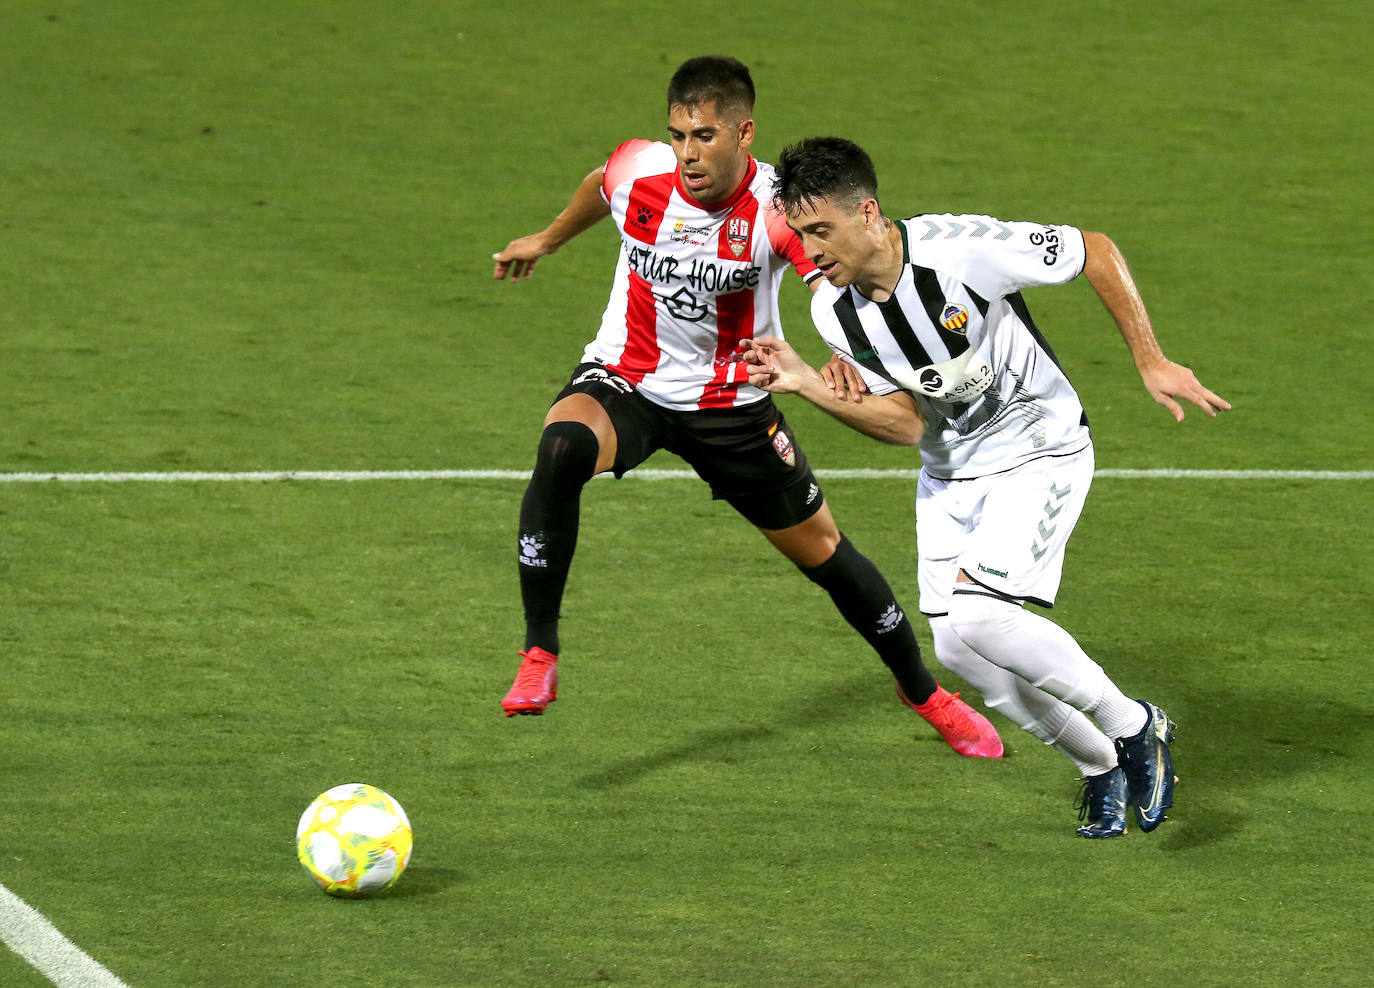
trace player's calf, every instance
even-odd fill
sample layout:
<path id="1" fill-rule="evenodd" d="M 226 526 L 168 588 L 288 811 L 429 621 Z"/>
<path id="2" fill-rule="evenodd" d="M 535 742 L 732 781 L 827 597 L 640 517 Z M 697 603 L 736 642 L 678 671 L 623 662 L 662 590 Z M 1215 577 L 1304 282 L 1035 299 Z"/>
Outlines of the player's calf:
<path id="1" fill-rule="evenodd" d="M 517 558 L 526 625 L 525 647 L 539 646 L 551 654 L 559 652 L 558 625 L 561 604 L 578 536 L 581 488 L 595 474 L 599 445 L 591 428 L 578 422 L 560 421 L 547 425 L 541 437 L 534 470 L 520 509 Z"/>

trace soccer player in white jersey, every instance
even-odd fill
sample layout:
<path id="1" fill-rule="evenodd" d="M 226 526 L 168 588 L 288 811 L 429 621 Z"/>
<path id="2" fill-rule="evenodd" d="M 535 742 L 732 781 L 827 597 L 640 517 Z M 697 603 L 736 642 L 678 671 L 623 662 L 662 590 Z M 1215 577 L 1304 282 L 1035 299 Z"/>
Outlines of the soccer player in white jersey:
<path id="1" fill-rule="evenodd" d="M 623 235 L 611 295 L 598 333 L 545 419 L 532 477 L 520 509 L 518 563 L 527 628 L 521 666 L 501 705 L 506 715 L 541 714 L 557 696 L 560 607 L 578 535 L 580 493 L 590 477 L 608 470 L 619 477 L 662 448 L 678 455 L 820 587 L 893 671 L 902 697 L 962 755 L 999 758 L 1003 746 L 992 725 L 955 695 L 941 689 L 923 663 L 911 625 L 879 570 L 840 533 L 805 457 L 770 395 L 750 385 L 738 344 L 760 333 L 781 338 L 776 295 L 789 265 L 810 282 L 821 279 L 772 201 L 772 168 L 752 158 L 754 89 L 747 68 L 734 59 L 708 55 L 685 62 L 668 88 L 668 144 L 632 139 L 584 179 L 566 208 L 545 230 L 515 240 L 494 255 L 496 279 L 529 277 L 537 260 L 609 214 Z"/>
<path id="2" fill-rule="evenodd" d="M 938 659 L 981 691 L 985 702 L 1073 761 L 1083 774 L 1078 834 L 1093 839 L 1124 834 L 1129 803 L 1143 832 L 1157 828 L 1173 800 L 1172 722 L 1157 705 L 1128 698 L 1063 628 L 1021 606 L 1027 601 L 1052 607 L 1059 585 L 1066 542 L 1079 516 L 1093 475 L 1092 443 L 1082 405 L 1019 295 L 1024 287 L 1064 284 L 1083 272 L 1114 318 L 1150 393 L 1182 421 L 1181 397 L 1212 415 L 1231 406 L 1201 385 L 1191 371 L 1164 358 L 1124 259 L 1108 237 L 1068 226 L 1003 222 L 987 216 L 923 215 L 895 222 L 880 211 L 874 166 L 862 148 L 841 138 L 810 138 L 783 151 L 777 167 L 776 196 L 809 259 L 827 279 L 812 298 L 813 321 L 838 358 L 823 373 L 810 367 L 784 342 L 761 337 L 744 343 L 752 383 L 771 392 L 800 394 L 859 431 L 892 444 L 919 444 L 922 461 L 916 512 L 920 609 L 929 619 Z"/>

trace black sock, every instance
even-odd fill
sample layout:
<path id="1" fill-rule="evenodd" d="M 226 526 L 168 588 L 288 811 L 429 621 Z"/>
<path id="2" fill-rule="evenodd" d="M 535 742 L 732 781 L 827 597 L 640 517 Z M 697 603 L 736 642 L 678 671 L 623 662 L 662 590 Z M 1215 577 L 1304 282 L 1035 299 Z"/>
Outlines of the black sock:
<path id="1" fill-rule="evenodd" d="M 526 622 L 525 650 L 538 646 L 556 655 L 559 651 L 558 625 L 560 608 L 577 540 L 582 486 L 594 475 L 600 445 L 591 429 L 579 422 L 554 422 L 546 427 L 541 437 L 534 471 L 522 502 L 519 521 L 519 575 Z"/>
<path id="2" fill-rule="evenodd" d="M 828 592 L 842 615 L 870 644 L 893 673 L 904 694 L 914 704 L 926 702 L 937 688 L 937 682 L 923 663 L 913 629 L 886 580 L 874 564 L 842 536 L 834 554 L 820 566 L 800 569 L 808 578 Z"/>

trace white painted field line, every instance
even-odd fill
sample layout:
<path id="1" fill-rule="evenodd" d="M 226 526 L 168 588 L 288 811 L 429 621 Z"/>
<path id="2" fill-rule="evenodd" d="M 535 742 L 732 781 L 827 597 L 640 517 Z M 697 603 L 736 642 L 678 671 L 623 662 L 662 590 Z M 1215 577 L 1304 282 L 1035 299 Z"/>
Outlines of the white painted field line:
<path id="1" fill-rule="evenodd" d="M 185 483 L 208 482 L 284 482 L 288 481 L 341 482 L 440 480 L 528 480 L 531 472 L 518 470 L 455 469 L 449 470 L 375 471 L 306 470 L 230 472 L 185 472 L 0 473 L 0 483 Z M 1287 470 L 1137 469 L 1099 469 L 1094 476 L 1103 479 L 1149 479 L 1363 481 L 1374 480 L 1374 470 Z M 919 475 L 916 469 L 816 469 L 816 476 L 821 479 L 913 480 Z M 639 469 L 626 474 L 626 479 L 657 480 L 695 479 L 696 474 L 686 469 Z"/>
<path id="2" fill-rule="evenodd" d="M 504 470 L 365 471 L 322 471 L 297 470 L 289 471 L 211 472 L 107 472 L 85 473 L 0 473 L 0 482 L 27 483 L 147 483 L 308 481 L 349 482 L 395 480 L 529 479 L 530 471 Z"/>
<path id="3" fill-rule="evenodd" d="M 127 988 L 125 983 L 78 948 L 40 914 L 0 883 L 0 939 L 59 988 Z"/>

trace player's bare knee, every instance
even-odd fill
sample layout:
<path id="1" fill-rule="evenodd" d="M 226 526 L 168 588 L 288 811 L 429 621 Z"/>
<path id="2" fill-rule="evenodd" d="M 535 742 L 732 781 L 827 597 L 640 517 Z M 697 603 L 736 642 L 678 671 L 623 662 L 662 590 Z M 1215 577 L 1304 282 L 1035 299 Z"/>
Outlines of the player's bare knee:
<path id="1" fill-rule="evenodd" d="M 819 567 L 836 558 L 842 546 L 852 547 L 836 527 L 828 508 L 823 502 L 820 509 L 806 520 L 784 529 L 770 530 L 766 528 L 760 528 L 767 539 L 791 561 L 804 571 Z"/>
<path id="2" fill-rule="evenodd" d="M 813 529 L 805 533 L 804 537 L 798 540 L 799 549 L 788 553 L 800 566 L 815 566 L 834 558 L 842 545 L 850 545 L 837 530 L 828 531 Z"/>

